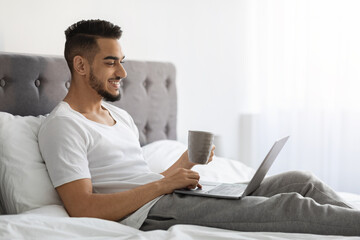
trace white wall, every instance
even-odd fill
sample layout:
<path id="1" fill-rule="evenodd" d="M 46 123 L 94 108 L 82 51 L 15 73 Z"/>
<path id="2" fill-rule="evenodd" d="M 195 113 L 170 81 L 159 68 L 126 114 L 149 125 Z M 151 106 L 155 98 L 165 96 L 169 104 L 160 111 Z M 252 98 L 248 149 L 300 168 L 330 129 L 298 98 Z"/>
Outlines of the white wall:
<path id="1" fill-rule="evenodd" d="M 233 158 L 238 158 L 237 148 L 238 140 L 237 134 L 238 124 L 237 112 L 235 112 L 238 94 L 237 87 L 239 79 L 237 60 L 241 54 L 240 49 L 241 44 L 239 34 L 242 24 L 242 1 L 232 0 L 223 1 L 219 0 L 177 0 L 173 1 L 163 0 L 112 0 L 100 1 L 90 0 L 64 1 L 44 0 L 0 0 L 0 51 L 46 54 L 58 54 L 62 55 L 64 43 L 64 30 L 70 25 L 78 20 L 99 18 L 108 20 L 121 26 L 124 32 L 121 41 L 127 59 L 169 61 L 174 63 L 177 68 L 178 104 L 178 136 L 180 141 L 187 142 L 187 130 L 192 129 L 212 131 L 219 135 L 222 140 L 218 149 L 218 154 Z"/>
<path id="2" fill-rule="evenodd" d="M 89 0 L 63 1 L 47 0 L 0 0 L 0 51 L 62 55 L 64 43 L 64 30 L 73 23 L 82 19 L 106 19 L 121 26 L 124 31 L 121 41 L 127 59 L 167 61 L 173 62 L 177 68 L 178 104 L 178 136 L 180 141 L 186 142 L 188 129 L 213 131 L 220 136 L 221 141 L 217 150 L 218 155 L 238 159 L 252 166 L 256 167 L 274 139 L 288 133 L 293 135 L 288 144 L 272 168 L 272 173 L 295 169 L 310 170 L 337 190 L 343 191 L 360 192 L 354 182 L 360 181 L 358 173 L 358 148 L 360 128 L 358 123 L 360 108 L 358 93 L 358 85 L 352 83 L 359 82 L 359 68 L 360 50 L 358 28 L 360 2 L 353 0 L 171 0 L 109 0 L 101 1 Z M 306 110 L 303 115 L 293 115 L 293 110 L 303 111 L 302 106 L 308 104 L 311 108 L 318 95 L 325 101 L 315 113 Z M 284 115 L 275 113 L 285 105 L 291 109 Z M 341 115 L 342 108 L 349 108 L 351 112 Z M 338 90 L 345 86 L 347 90 L 340 95 Z M 306 116 L 308 126 L 303 123 L 301 116 Z M 293 104 L 289 99 L 302 99 Z M 274 102 L 278 103 L 277 109 L 272 108 Z M 328 102 L 339 104 L 336 108 Z M 319 133 L 315 138 L 313 128 Z M 336 99 L 348 99 L 347 103 Z M 333 116 L 335 109 L 339 114 Z"/>
<path id="3" fill-rule="evenodd" d="M 246 83 L 244 94 L 249 95 L 239 105 L 242 116 L 242 127 L 249 135 L 241 136 L 246 144 L 239 144 L 244 147 L 241 158 L 250 161 L 250 165 L 257 167 L 276 137 L 291 135 L 289 141 L 270 170 L 270 174 L 291 170 L 304 170 L 312 172 L 336 190 L 360 193 L 360 188 L 356 183 L 360 181 L 359 168 L 360 144 L 360 92 L 360 31 L 358 31 L 360 0 L 252 0 L 246 2 L 247 21 L 245 31 L 240 35 L 247 40 L 244 55 L 248 59 L 244 63 L 242 80 Z"/>

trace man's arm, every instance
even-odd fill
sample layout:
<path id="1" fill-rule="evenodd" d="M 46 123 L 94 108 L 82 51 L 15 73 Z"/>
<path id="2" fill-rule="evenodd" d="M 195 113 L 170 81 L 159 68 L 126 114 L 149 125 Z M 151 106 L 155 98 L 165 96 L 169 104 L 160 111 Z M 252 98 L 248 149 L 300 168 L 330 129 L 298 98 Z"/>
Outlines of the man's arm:
<path id="1" fill-rule="evenodd" d="M 176 162 L 170 167 L 165 171 L 161 173 L 164 176 L 166 176 L 172 173 L 178 169 L 182 168 L 187 169 L 192 169 L 192 167 L 196 165 L 196 164 L 189 161 L 188 154 L 188 150 L 186 150 Z M 215 149 L 215 146 L 213 145 L 209 159 L 207 163 L 211 162 L 213 158 Z"/>
<path id="2" fill-rule="evenodd" d="M 100 194 L 92 192 L 92 184 L 90 179 L 81 179 L 59 186 L 56 189 L 69 215 L 73 217 L 93 217 L 111 220 L 118 220 L 132 213 L 150 201 L 161 195 L 171 193 L 176 189 L 188 187 L 193 189 L 197 186 L 199 179 L 199 174 L 188 169 L 180 168 L 172 172 L 160 180 L 123 192 L 108 194 Z"/>

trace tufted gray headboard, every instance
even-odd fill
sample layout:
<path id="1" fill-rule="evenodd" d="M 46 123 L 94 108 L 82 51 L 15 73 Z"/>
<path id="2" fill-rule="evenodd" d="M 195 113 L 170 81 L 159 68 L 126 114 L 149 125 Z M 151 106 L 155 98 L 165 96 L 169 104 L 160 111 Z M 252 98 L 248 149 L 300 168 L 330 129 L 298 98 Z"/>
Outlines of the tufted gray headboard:
<path id="1" fill-rule="evenodd" d="M 112 104 L 126 110 L 133 118 L 139 130 L 141 146 L 157 140 L 166 139 L 176 139 L 177 103 L 177 97 L 175 79 L 175 67 L 170 63 L 161 62 L 133 61 L 128 60 L 123 64 L 128 74 L 127 78 L 123 79 L 121 87 L 121 100 Z M 64 98 L 70 85 L 70 73 L 63 57 L 57 56 L 50 56 L 23 54 L 8 53 L 0 52 L 0 111 L 2 111 L 21 116 L 32 115 L 36 116 L 48 113 Z"/>

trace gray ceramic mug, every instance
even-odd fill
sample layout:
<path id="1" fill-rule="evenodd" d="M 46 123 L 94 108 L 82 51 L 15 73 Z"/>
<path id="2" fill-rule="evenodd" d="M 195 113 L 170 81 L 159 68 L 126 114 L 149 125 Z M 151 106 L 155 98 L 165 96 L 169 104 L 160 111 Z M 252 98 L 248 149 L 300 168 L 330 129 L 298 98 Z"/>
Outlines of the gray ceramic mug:
<path id="1" fill-rule="evenodd" d="M 197 131 L 189 131 L 188 134 L 188 151 L 189 161 L 198 164 L 206 164 L 210 156 L 212 147 L 213 145 L 214 138 L 214 134 L 210 133 L 211 132 Z"/>

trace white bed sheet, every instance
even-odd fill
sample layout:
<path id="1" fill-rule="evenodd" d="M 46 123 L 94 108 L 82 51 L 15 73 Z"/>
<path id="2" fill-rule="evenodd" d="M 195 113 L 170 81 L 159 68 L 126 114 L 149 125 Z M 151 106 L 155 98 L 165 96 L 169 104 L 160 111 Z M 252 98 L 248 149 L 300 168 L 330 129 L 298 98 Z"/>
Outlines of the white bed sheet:
<path id="1" fill-rule="evenodd" d="M 116 222 L 92 218 L 70 218 L 64 208 L 58 205 L 50 205 L 15 215 L 0 215 L 0 239 L 182 239 L 252 239 L 256 240 L 263 239 L 308 239 L 312 240 L 333 239 L 360 239 L 360 237 L 327 236 L 307 234 L 256 232 L 242 232 L 190 225 L 178 225 L 171 227 L 168 231 L 160 230 L 145 232 L 120 224 Z M 223 158 L 215 157 L 213 162 L 206 166 L 198 166 L 194 169 L 200 172 L 202 180 L 232 182 L 247 181 L 253 174 L 254 170 L 238 162 Z M 151 169 L 158 172 L 163 170 L 170 166 L 173 161 L 177 159 L 186 148 L 183 144 L 173 141 L 160 141 L 144 147 L 144 154 L 149 163 Z M 344 198 L 354 206 L 360 209 L 360 195 L 345 193 L 340 193 Z"/>
<path id="2" fill-rule="evenodd" d="M 320 235 L 288 233 L 264 232 L 242 232 L 190 225 L 178 225 L 171 227 L 168 231 L 160 230 L 145 232 L 120 224 L 116 222 L 92 218 L 72 218 L 68 217 L 63 207 L 55 205 L 44 207 L 21 214 L 17 215 L 4 215 L 0 216 L 0 239 L 155 239 L 179 239 L 183 240 L 188 239 L 192 240 L 205 239 L 209 240 L 214 239 L 247 239 L 251 240 L 268 239 L 275 239 L 279 240 L 292 239 L 322 240 L 329 239 L 335 240 L 340 239 L 350 240 L 351 239 L 360 239 L 359 237 L 326 236 Z M 351 196 L 354 198 L 360 203 L 360 196 Z"/>

